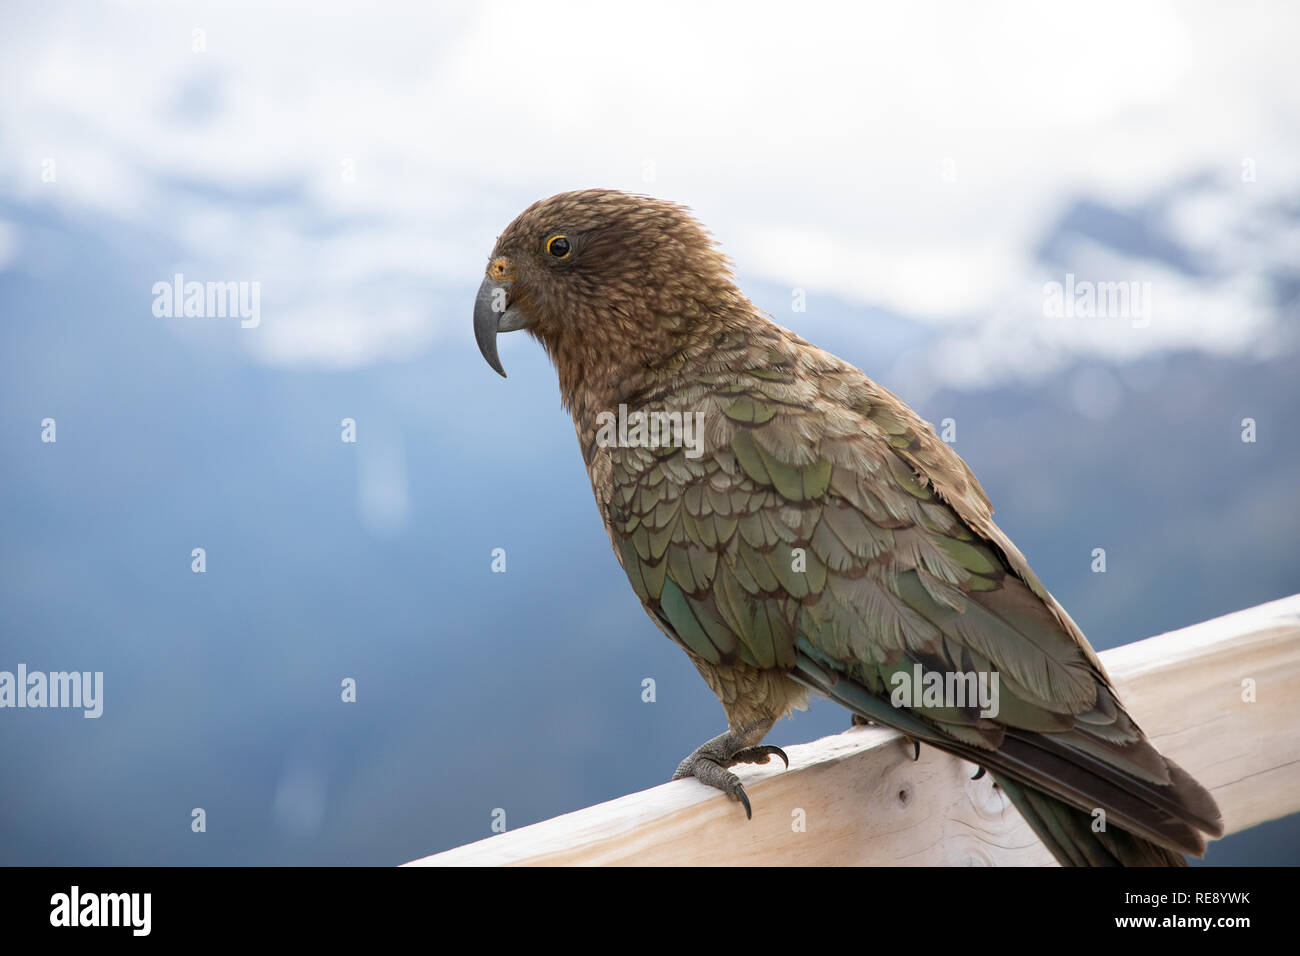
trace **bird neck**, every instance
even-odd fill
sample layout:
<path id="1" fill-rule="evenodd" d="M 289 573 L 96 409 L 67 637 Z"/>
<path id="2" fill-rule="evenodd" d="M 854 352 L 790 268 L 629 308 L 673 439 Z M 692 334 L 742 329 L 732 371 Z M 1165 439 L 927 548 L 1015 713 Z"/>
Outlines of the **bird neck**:
<path id="1" fill-rule="evenodd" d="M 600 334 L 584 334 L 570 325 L 571 335 L 539 337 L 557 370 L 562 400 L 580 431 L 592 426 L 598 413 L 617 410 L 620 405 L 636 407 L 699 381 L 701 375 L 719 372 L 717 344 L 723 338 L 734 335 L 747 321 L 750 331 L 756 318 L 766 324 L 746 298 L 738 294 L 701 310 L 690 319 L 655 319 L 626 324 L 607 321 L 597 327 Z"/>

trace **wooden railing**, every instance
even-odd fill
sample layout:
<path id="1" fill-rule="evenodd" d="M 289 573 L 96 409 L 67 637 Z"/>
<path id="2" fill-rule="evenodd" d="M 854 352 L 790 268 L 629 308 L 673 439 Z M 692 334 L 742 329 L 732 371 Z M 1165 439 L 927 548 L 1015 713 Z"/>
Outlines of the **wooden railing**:
<path id="1" fill-rule="evenodd" d="M 892 731 L 865 726 L 786 750 L 792 764 L 736 768 L 755 806 L 751 821 L 725 796 L 692 780 L 673 782 L 414 861 L 412 865 L 1052 865 L 1054 860 L 988 777 L 972 781 L 972 765 L 924 746 L 916 762 L 911 747 Z M 1101 653 L 1128 709 L 1155 744 L 1211 790 L 1222 811 L 1227 834 L 1300 810 L 1300 594 Z"/>

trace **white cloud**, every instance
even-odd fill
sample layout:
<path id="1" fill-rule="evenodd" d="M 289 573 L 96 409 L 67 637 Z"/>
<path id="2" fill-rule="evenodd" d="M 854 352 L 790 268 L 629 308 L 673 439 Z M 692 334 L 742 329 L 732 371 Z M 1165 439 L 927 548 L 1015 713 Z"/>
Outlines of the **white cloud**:
<path id="1" fill-rule="evenodd" d="M 1047 332 L 1003 306 L 1037 281 L 1030 253 L 1046 224 L 1081 194 L 1135 202 L 1209 169 L 1232 181 L 1247 158 L 1258 172 L 1253 195 L 1207 191 L 1169 210 L 1169 229 L 1236 280 L 1160 274 L 1161 288 L 1189 309 L 1175 331 L 1146 337 L 1158 347 L 1247 348 L 1275 322 L 1257 282 L 1267 266 L 1294 270 L 1297 230 L 1273 214 L 1278 198 L 1296 191 L 1300 93 L 1292 78 L 1299 8 L 1282 2 L 1226 9 L 1212 4 L 821 4 L 415 4 L 403 9 L 334 2 L 238 7 L 143 2 L 117 6 L 49 5 L 37 17 L 6 8 L 0 24 L 0 189 L 19 202 L 45 201 L 143 226 L 229 278 L 257 278 L 295 298 L 245 341 L 259 361 L 338 365 L 401 357 L 449 330 L 468 343 L 468 306 L 439 308 L 408 291 L 430 283 L 472 290 L 493 238 L 526 202 L 561 189 L 602 184 L 652 192 L 693 204 L 747 274 L 940 323 L 961 355 L 953 381 L 1034 365 L 1031 348 L 1120 356 L 1147 350 L 1082 333 Z M 56 183 L 41 182 L 41 161 L 52 156 L 59 166 Z M 191 49 L 195 28 L 205 30 L 206 53 Z M 386 285 L 383 313 L 365 306 Z M 341 175 L 346 160 L 355 162 L 355 182 Z"/>

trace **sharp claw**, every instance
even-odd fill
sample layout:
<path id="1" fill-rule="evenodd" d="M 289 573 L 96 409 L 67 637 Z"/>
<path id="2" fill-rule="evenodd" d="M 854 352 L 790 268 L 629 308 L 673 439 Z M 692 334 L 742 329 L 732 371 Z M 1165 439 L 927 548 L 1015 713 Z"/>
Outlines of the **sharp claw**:
<path id="1" fill-rule="evenodd" d="M 746 748 L 733 755 L 732 759 L 737 762 L 760 764 L 767 764 L 771 756 L 780 756 L 788 770 L 789 764 L 788 757 L 780 747 L 766 745 Z"/>
<path id="2" fill-rule="evenodd" d="M 745 747 L 735 751 L 736 735 L 729 732 L 707 742 L 681 762 L 673 775 L 673 780 L 693 777 L 701 783 L 714 788 L 739 801 L 744 807 L 747 819 L 753 819 L 751 800 L 737 776 L 726 769 L 738 763 L 767 764 L 773 755 L 780 757 L 788 770 L 790 763 L 788 757 L 780 747 L 770 745 Z"/>
<path id="3" fill-rule="evenodd" d="M 986 772 L 985 768 L 981 766 L 977 771 L 970 779 L 973 780 L 977 780 L 984 776 Z"/>
<path id="4" fill-rule="evenodd" d="M 752 809 L 751 804 L 746 792 L 741 784 L 738 781 L 734 789 L 733 794 L 743 804 L 748 819 L 752 820 Z"/>

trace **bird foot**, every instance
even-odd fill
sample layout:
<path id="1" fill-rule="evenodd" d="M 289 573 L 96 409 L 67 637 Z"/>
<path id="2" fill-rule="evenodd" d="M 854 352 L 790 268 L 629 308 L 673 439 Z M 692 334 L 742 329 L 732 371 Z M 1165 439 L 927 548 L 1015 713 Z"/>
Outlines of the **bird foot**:
<path id="1" fill-rule="evenodd" d="M 789 764 L 788 757 L 781 748 L 773 746 L 743 746 L 744 740 L 729 732 L 712 739 L 698 748 L 680 764 L 673 776 L 673 780 L 693 777 L 703 783 L 720 790 L 737 800 L 744 806 L 747 818 L 752 819 L 752 809 L 750 801 L 738 777 L 726 769 L 740 763 L 767 764 L 772 756 L 779 756 L 788 768 Z"/>
<path id="2" fill-rule="evenodd" d="M 874 722 L 857 714 L 852 714 L 850 727 L 874 725 Z M 913 761 L 919 760 L 920 752 L 920 743 L 912 738 L 904 736 L 902 741 L 913 746 L 914 752 Z"/>

